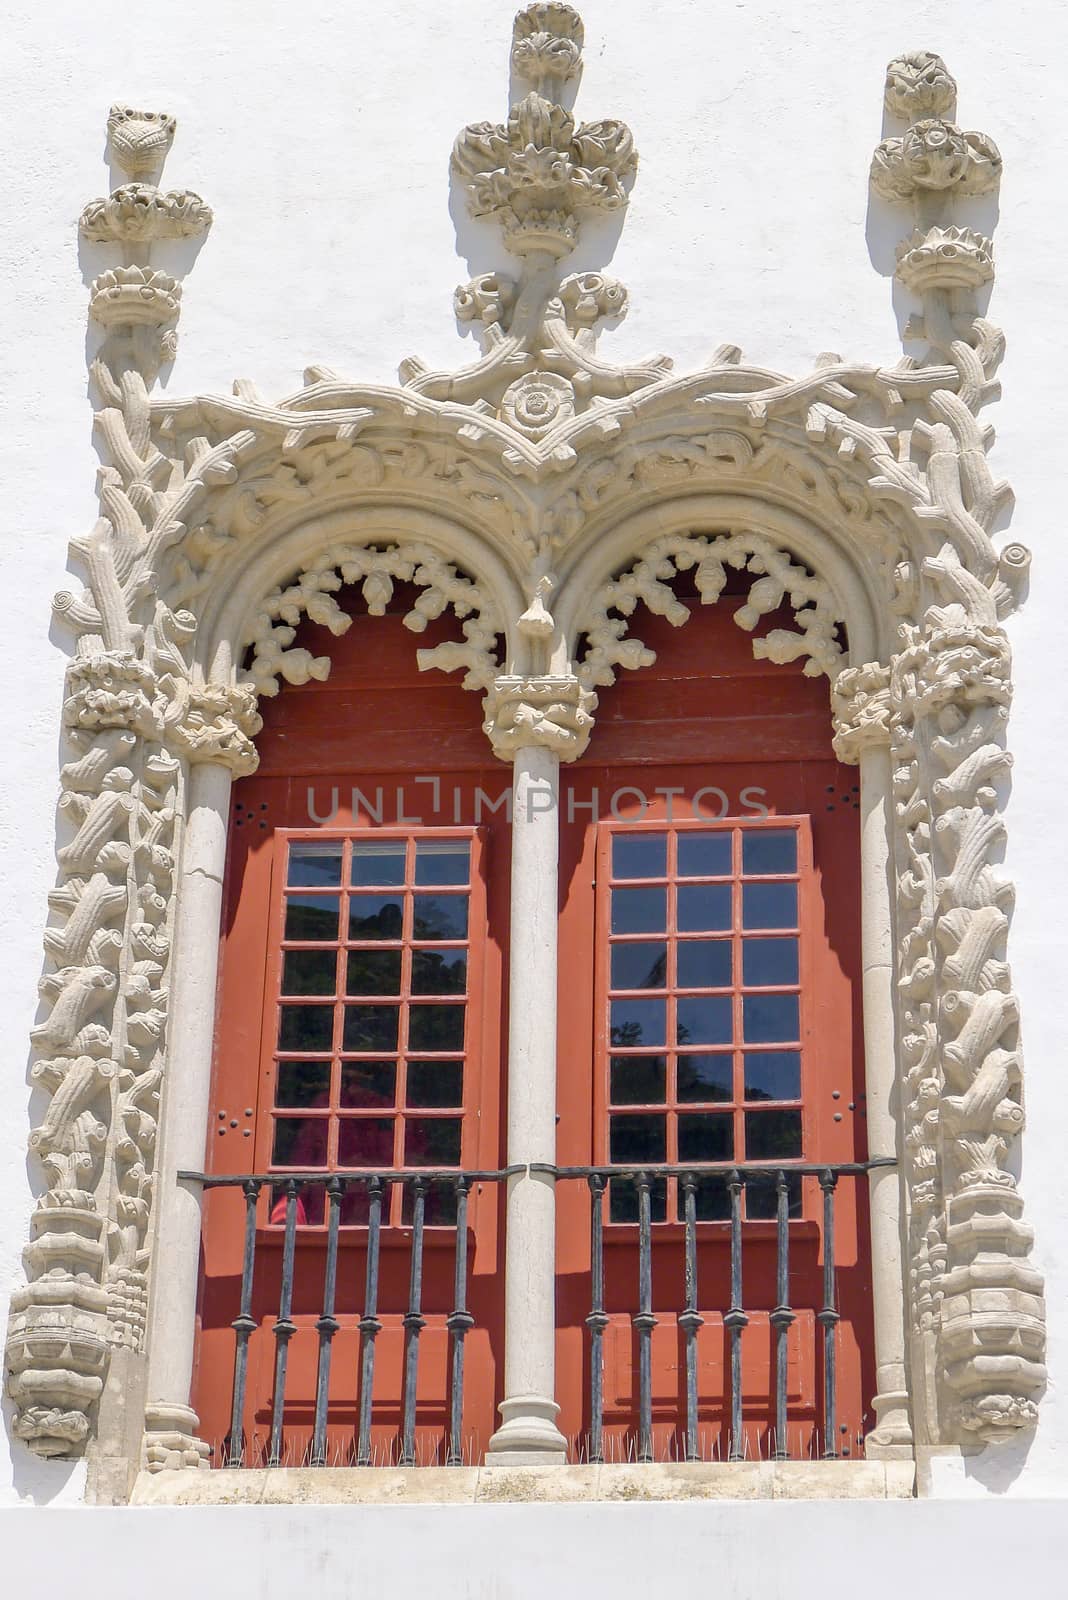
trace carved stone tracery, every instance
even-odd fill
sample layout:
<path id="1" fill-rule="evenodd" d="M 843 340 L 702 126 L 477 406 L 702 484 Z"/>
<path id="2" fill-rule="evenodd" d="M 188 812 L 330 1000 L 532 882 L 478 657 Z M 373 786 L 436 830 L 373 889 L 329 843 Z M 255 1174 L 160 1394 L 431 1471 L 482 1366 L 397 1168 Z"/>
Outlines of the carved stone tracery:
<path id="1" fill-rule="evenodd" d="M 85 209 L 83 235 L 125 250 L 92 281 L 89 306 L 106 339 L 92 367 L 102 445 L 101 521 L 72 548 L 88 574 L 85 592 L 56 599 L 77 640 L 63 716 L 76 753 L 60 775 L 68 835 L 60 850 L 34 1079 L 52 1098 L 30 1141 L 46 1175 L 8 1337 L 17 1434 L 42 1455 L 76 1454 L 91 1438 L 114 1351 L 143 1346 L 158 1112 L 166 1081 L 168 970 L 188 769 L 207 760 L 239 774 L 255 769 L 258 695 L 329 672 L 329 655 L 292 647 L 303 617 L 339 635 L 350 623 L 334 596 L 352 583 L 377 615 L 399 581 L 419 588 L 408 628 L 452 610 L 464 638 L 420 652 L 420 666 L 455 671 L 484 696 L 487 737 L 502 759 L 533 743 L 573 760 L 588 746 L 599 687 L 653 659 L 628 626 L 639 601 L 679 626 L 690 616 L 670 585 L 689 568 L 702 603 L 715 603 L 732 567 L 754 577 L 737 622 L 748 628 L 788 601 L 796 626 L 754 639 L 758 653 L 828 675 L 840 759 L 888 747 L 893 767 L 898 1063 L 910 1239 L 907 1294 L 915 1436 L 932 1443 L 997 1439 L 1034 1422 L 1044 1343 L 1041 1289 L 1006 1152 L 1023 1123 L 1018 1009 L 1004 952 L 1012 894 L 997 872 L 1011 663 L 1000 619 L 1012 606 L 1028 558 L 1018 545 L 995 554 L 990 529 L 1007 492 L 990 475 L 980 409 L 994 394 L 1004 340 L 973 303 L 993 269 L 990 241 L 951 220 L 952 197 L 992 188 L 1001 164 L 991 140 L 955 126 L 955 86 L 940 58 L 917 51 L 890 64 L 885 104 L 909 126 L 876 150 L 872 181 L 882 197 L 914 204 L 915 231 L 899 249 L 898 279 L 923 302 L 910 328 L 927 353 L 884 368 L 826 357 L 795 381 L 749 366 L 727 345 L 700 372 L 675 377 L 665 357 L 617 367 L 596 353 L 597 325 L 626 311 L 626 290 L 599 271 L 559 275 L 585 212 L 624 204 L 637 157 L 621 123 L 578 124 L 553 96 L 578 68 L 582 25 L 567 5 L 533 4 L 516 19 L 512 65 L 532 89 L 505 123 L 464 129 L 452 161 L 475 213 L 500 220 L 519 274 L 483 273 L 457 291 L 457 311 L 481 329 L 483 356 L 457 373 L 405 361 L 399 388 L 360 386 L 317 367 L 298 393 L 271 405 L 243 380 L 232 395 L 178 401 L 149 392 L 173 348 L 181 286 L 149 263 L 150 241 L 205 229 L 212 215 L 198 196 L 151 185 L 174 134 L 173 118 L 113 107 L 111 152 L 132 181 Z M 145 1447 L 150 1464 L 199 1463 L 205 1455 L 180 1407 L 160 1418 Z M 657 532 L 623 544 L 613 531 L 655 505 Z M 695 519 L 698 497 L 722 501 L 724 511 Z M 286 571 L 267 551 L 295 539 Z"/>

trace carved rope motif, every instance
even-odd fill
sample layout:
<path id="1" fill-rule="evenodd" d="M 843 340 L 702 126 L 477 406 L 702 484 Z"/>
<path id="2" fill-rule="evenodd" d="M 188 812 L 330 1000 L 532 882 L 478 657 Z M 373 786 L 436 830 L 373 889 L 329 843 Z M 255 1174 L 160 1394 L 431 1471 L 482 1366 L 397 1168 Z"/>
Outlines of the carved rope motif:
<path id="1" fill-rule="evenodd" d="M 754 574 L 742 625 L 790 600 L 798 628 L 754 643 L 829 678 L 839 755 L 855 762 L 866 744 L 889 745 L 894 765 L 899 1068 L 909 1203 L 913 1413 L 929 1441 L 993 1440 L 1034 1421 L 1044 1340 L 1041 1286 L 1005 1152 L 1022 1125 L 1018 1016 L 1004 951 L 1011 895 L 996 873 L 1010 662 L 1001 624 L 1027 560 L 1018 545 L 996 555 L 989 534 L 1005 489 L 991 479 L 979 409 L 994 394 L 1003 338 L 975 309 L 974 290 L 993 274 L 990 241 L 951 221 L 952 196 L 995 183 L 1000 163 L 991 141 L 948 124 L 956 91 L 941 59 L 919 52 L 890 64 L 886 103 L 909 127 L 877 152 L 873 181 L 881 194 L 914 202 L 916 231 L 899 249 L 898 277 L 923 303 L 909 333 L 927 338 L 928 354 L 884 368 L 824 359 L 797 381 L 744 366 L 737 347 L 723 346 L 703 371 L 677 378 L 663 356 L 620 368 L 596 353 L 597 324 L 626 310 L 626 291 L 603 273 L 558 274 L 585 207 L 621 201 L 634 164 L 628 136 L 618 123 L 576 128 L 552 97 L 578 65 L 582 25 L 567 5 L 537 4 L 516 19 L 515 66 L 533 93 L 501 128 L 466 130 L 455 167 L 481 210 L 503 219 L 520 274 L 483 273 L 457 292 L 457 309 L 481 328 L 482 358 L 459 373 L 434 373 L 408 360 L 399 388 L 360 387 L 317 367 L 296 394 L 272 405 L 243 380 L 232 395 L 176 400 L 149 393 L 160 364 L 172 356 L 181 286 L 149 263 L 151 239 L 205 228 L 211 215 L 198 196 L 151 187 L 175 130 L 168 116 L 112 108 L 111 151 L 132 182 L 86 209 L 86 237 L 122 244 L 127 255 L 93 280 L 89 308 L 107 336 L 92 369 L 102 443 L 101 522 L 72 548 L 88 575 L 85 592 L 56 600 L 77 638 L 64 714 L 75 756 L 63 769 L 61 807 L 70 824 L 52 897 L 35 1079 L 52 1097 L 31 1141 L 46 1174 L 21 1288 L 13 1298 L 7 1355 L 19 1437 L 41 1454 L 74 1455 L 90 1441 L 102 1408 L 125 1403 L 107 1388 L 111 1352 L 143 1344 L 157 1105 L 165 1080 L 168 963 L 188 764 L 211 759 L 239 774 L 254 769 L 258 695 L 324 673 L 326 658 L 290 648 L 303 615 L 338 633 L 349 623 L 334 598 L 342 582 L 358 582 L 373 613 L 397 580 L 422 588 L 408 626 L 451 607 L 465 639 L 423 654 L 422 665 L 461 669 L 485 698 L 486 732 L 500 756 L 537 741 L 573 760 L 587 746 L 598 687 L 648 655 L 625 631 L 638 600 L 681 624 L 688 614 L 669 586 L 690 565 L 703 603 L 722 591 L 726 563 Z M 655 534 L 572 597 L 573 557 L 633 509 L 677 493 L 730 493 L 799 511 L 847 537 L 858 579 L 892 623 L 873 662 L 846 656 L 829 584 L 780 539 L 761 532 Z M 246 577 L 249 561 L 276 533 L 345 508 L 350 530 L 326 534 L 281 590 Z M 447 511 L 465 540 L 453 555 L 419 536 L 360 537 L 361 508 Z M 206 621 L 220 595 L 248 583 L 247 634 L 219 640 Z M 181 1432 L 147 1441 L 151 1463 L 197 1465 L 205 1447 Z M 567 604 L 590 638 L 580 662 L 556 618 Z M 507 597 L 494 585 L 489 554 L 512 583 Z"/>

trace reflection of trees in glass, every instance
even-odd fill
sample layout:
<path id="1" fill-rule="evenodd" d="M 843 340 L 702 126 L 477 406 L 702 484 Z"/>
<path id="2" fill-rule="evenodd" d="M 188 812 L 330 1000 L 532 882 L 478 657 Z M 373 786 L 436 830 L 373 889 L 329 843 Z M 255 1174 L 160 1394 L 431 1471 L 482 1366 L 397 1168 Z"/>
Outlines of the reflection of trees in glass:
<path id="1" fill-rule="evenodd" d="M 642 1022 L 634 1020 L 611 1026 L 611 1044 L 616 1047 L 624 1048 L 639 1045 L 642 1041 Z"/>
<path id="2" fill-rule="evenodd" d="M 345 1011 L 343 1038 L 343 1048 L 347 1051 L 389 1051 L 397 1048 L 399 1006 L 348 1006 Z"/>
<path id="3" fill-rule="evenodd" d="M 351 995 L 365 995 L 378 994 L 397 995 L 400 990 L 401 952 L 391 950 L 352 950 L 347 955 L 347 993 Z"/>
<path id="4" fill-rule="evenodd" d="M 643 981 L 633 987 L 644 989 L 655 989 L 664 988 L 666 981 L 666 968 L 667 962 L 666 951 L 654 961 Z"/>
<path id="5" fill-rule="evenodd" d="M 722 1057 L 708 1057 L 687 1054 L 679 1056 L 677 1062 L 677 1095 L 679 1100 L 690 1102 L 719 1102 L 732 1100 L 732 1061 L 729 1055 Z"/>
<path id="6" fill-rule="evenodd" d="M 287 995 L 314 994 L 333 994 L 336 977 L 336 956 L 333 950 L 322 951 L 293 950 L 285 952 L 283 970 L 282 993 Z"/>
<path id="7" fill-rule="evenodd" d="M 338 925 L 339 897 L 335 895 L 291 896 L 287 898 L 286 909 L 285 936 L 287 940 L 314 942 L 333 941 L 337 939 Z"/>
<path id="8" fill-rule="evenodd" d="M 399 900 L 364 896 L 351 897 L 349 904 L 349 938 L 400 940 L 402 933 L 403 908 Z"/>
<path id="9" fill-rule="evenodd" d="M 412 988 L 414 993 L 425 994 L 463 994 L 466 989 L 467 965 L 465 951 L 453 951 L 415 950 L 412 959 Z"/>
<path id="10" fill-rule="evenodd" d="M 416 939 L 437 940 L 465 938 L 467 933 L 467 899 L 466 895 L 438 896 L 419 894 L 415 897 L 413 921 L 413 932 Z"/>
<path id="11" fill-rule="evenodd" d="M 461 1005 L 411 1005 L 409 1012 L 409 1046 L 413 1049 L 431 1051 L 454 1051 L 463 1049 L 465 1007 Z"/>

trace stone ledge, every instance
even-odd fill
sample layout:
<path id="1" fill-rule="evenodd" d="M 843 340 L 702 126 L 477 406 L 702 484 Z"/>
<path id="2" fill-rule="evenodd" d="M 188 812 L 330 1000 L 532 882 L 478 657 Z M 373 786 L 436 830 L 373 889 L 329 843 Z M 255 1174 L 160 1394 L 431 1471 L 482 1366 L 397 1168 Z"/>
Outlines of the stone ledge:
<path id="1" fill-rule="evenodd" d="M 819 1462 L 786 1462 L 621 1464 L 520 1467 L 490 1466 L 450 1468 L 300 1468 L 140 1472 L 130 1502 L 136 1506 L 357 1504 L 376 1505 L 601 1502 L 679 1502 L 716 1499 L 745 1500 L 899 1499 L 913 1496 L 915 1472 L 913 1462 Z"/>

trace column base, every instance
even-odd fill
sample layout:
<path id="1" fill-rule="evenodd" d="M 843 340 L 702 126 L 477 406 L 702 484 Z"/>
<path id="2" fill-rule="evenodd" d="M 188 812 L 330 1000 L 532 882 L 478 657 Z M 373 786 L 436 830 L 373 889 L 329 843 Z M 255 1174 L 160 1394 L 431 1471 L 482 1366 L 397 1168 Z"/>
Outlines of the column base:
<path id="1" fill-rule="evenodd" d="M 513 1466 L 558 1465 L 567 1463 L 567 1442 L 556 1426 L 555 1420 L 560 1408 L 555 1402 L 539 1396 L 525 1395 L 507 1399 L 500 1404 L 502 1423 L 490 1440 L 485 1459 L 486 1466 L 504 1465 Z"/>
<path id="2" fill-rule="evenodd" d="M 191 1408 L 179 1404 L 157 1403 L 146 1407 L 143 1446 L 143 1465 L 151 1472 L 185 1468 L 207 1469 L 212 1447 L 195 1436 L 200 1420 Z"/>
<path id="3" fill-rule="evenodd" d="M 875 1428 L 865 1436 L 864 1445 L 866 1459 L 887 1461 L 898 1460 L 912 1460 L 916 1454 L 910 1419 L 908 1395 L 905 1391 L 887 1391 L 876 1396 L 873 1403 L 877 1419 Z"/>

